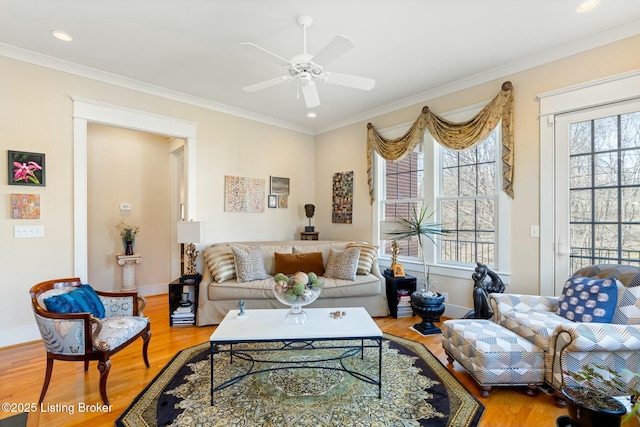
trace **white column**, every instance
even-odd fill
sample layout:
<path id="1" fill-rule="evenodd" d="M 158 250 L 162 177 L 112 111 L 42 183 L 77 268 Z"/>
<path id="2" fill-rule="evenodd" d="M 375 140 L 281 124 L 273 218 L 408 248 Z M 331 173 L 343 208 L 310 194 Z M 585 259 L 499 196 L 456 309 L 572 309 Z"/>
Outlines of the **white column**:
<path id="1" fill-rule="evenodd" d="M 136 264 L 140 264 L 142 261 L 141 255 L 117 255 L 116 258 L 119 265 L 123 266 L 122 271 L 122 286 L 121 290 L 128 292 L 136 291 L 135 266 Z"/>

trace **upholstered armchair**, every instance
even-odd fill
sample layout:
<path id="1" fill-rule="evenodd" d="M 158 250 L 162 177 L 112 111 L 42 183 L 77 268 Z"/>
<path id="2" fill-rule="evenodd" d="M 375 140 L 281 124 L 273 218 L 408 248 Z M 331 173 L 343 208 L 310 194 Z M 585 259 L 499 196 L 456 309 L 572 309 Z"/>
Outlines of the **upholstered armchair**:
<path id="1" fill-rule="evenodd" d="M 32 287 L 30 291 L 35 318 L 47 352 L 47 360 L 46 373 L 39 403 L 43 401 L 50 382 L 54 360 L 83 361 L 86 372 L 90 361 L 97 360 L 100 374 L 100 394 L 104 404 L 109 404 L 106 389 L 107 378 L 111 367 L 110 357 L 133 342 L 140 336 L 143 340 L 142 352 L 145 365 L 149 367 L 147 352 L 151 334 L 149 320 L 141 314 L 146 302 L 134 292 L 106 292 L 94 291 L 89 285 L 82 285 L 79 278 L 67 278 L 42 282 Z"/>
<path id="2" fill-rule="evenodd" d="M 579 371 L 583 366 L 596 364 L 609 367 L 622 373 L 624 380 L 630 380 L 630 375 L 625 374 L 625 368 L 633 372 L 640 372 L 640 268 L 626 265 L 601 265 L 585 266 L 573 275 L 596 279 L 616 278 L 620 284 L 617 288 L 617 300 L 611 323 L 600 323 L 573 321 L 557 314 L 559 297 L 553 297 L 511 294 L 490 294 L 489 299 L 495 315 L 494 321 L 525 338 L 545 351 L 545 381 L 559 392 L 564 385 L 574 384 L 572 378 L 565 373 Z"/>

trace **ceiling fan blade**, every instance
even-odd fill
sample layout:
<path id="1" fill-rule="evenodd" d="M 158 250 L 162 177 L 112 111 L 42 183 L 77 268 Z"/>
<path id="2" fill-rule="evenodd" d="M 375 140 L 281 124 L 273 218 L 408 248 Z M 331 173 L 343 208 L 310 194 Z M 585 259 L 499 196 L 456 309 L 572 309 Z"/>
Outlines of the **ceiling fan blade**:
<path id="1" fill-rule="evenodd" d="M 244 87 L 243 90 L 247 92 L 254 92 L 263 89 L 281 84 L 287 82 L 291 80 L 291 76 L 283 76 L 264 81 L 259 83 Z"/>
<path id="2" fill-rule="evenodd" d="M 286 66 L 291 65 L 290 61 L 255 44 L 248 42 L 244 42 L 239 44 L 251 47 L 253 51 L 257 53 L 261 56 L 277 64 L 282 66 Z"/>
<path id="3" fill-rule="evenodd" d="M 314 82 L 309 82 L 301 86 L 302 92 L 307 108 L 313 108 L 320 105 L 320 101 L 318 92 L 316 86 Z"/>
<path id="4" fill-rule="evenodd" d="M 371 90 L 375 85 L 375 80 L 373 79 L 362 77 L 339 73 L 326 72 L 325 82 L 354 88 L 362 90 Z"/>
<path id="5" fill-rule="evenodd" d="M 347 37 L 338 35 L 319 51 L 316 55 L 312 57 L 312 61 L 316 64 L 323 66 L 323 67 L 329 64 L 355 46 L 353 42 Z"/>

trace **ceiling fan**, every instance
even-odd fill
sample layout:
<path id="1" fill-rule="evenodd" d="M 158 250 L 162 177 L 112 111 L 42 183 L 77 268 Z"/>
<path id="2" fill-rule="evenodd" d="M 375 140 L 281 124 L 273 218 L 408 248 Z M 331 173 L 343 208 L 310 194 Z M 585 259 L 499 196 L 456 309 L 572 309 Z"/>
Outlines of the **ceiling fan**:
<path id="1" fill-rule="evenodd" d="M 245 42 L 240 44 L 252 47 L 253 51 L 286 68 L 287 74 L 242 88 L 249 93 L 295 80 L 298 84 L 298 88 L 302 93 L 307 108 L 312 108 L 321 104 L 315 81 L 322 81 L 328 83 L 364 90 L 371 90 L 375 85 L 375 80 L 368 78 L 339 73 L 325 71 L 323 67 L 329 64 L 355 46 L 353 42 L 347 37 L 338 35 L 315 55 L 309 54 L 307 50 L 307 29 L 312 25 L 312 18 L 308 16 L 301 16 L 296 20 L 303 29 L 303 53 L 297 55 L 289 60 L 282 57 L 250 42 Z"/>

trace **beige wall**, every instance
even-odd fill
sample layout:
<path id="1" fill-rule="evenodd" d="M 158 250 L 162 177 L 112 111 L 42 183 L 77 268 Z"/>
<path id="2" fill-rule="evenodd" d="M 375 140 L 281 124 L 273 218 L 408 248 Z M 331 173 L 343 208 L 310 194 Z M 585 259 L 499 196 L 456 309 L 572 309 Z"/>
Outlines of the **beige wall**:
<path id="1" fill-rule="evenodd" d="M 622 41 L 521 72 L 487 83 L 431 100 L 321 135 L 316 137 L 317 193 L 317 227 L 329 238 L 340 236 L 370 238 L 372 225 L 372 214 L 366 193 L 366 124 L 370 121 L 379 129 L 414 121 L 424 105 L 428 105 L 433 112 L 442 113 L 493 99 L 500 89 L 502 82 L 509 80 L 514 84 L 515 110 L 515 197 L 511 204 L 511 260 L 509 292 L 539 294 L 539 239 L 530 237 L 530 226 L 539 224 L 539 181 L 540 177 L 538 104 L 537 95 L 549 91 L 594 80 L 640 68 L 640 35 Z M 354 225 L 350 227 L 331 223 L 330 211 L 331 173 L 348 168 L 354 170 L 356 185 Z M 449 292 L 449 300 L 451 304 L 464 307 L 472 307 L 472 283 L 469 272 L 469 279 L 438 278 L 439 290 Z M 336 152 L 345 153 L 349 155 L 335 156 Z"/>
<path id="2" fill-rule="evenodd" d="M 197 123 L 197 219 L 204 221 L 207 241 L 290 239 L 307 223 L 302 205 L 313 201 L 316 205 L 315 225 L 323 238 L 371 240 L 371 210 L 367 194 L 365 148 L 366 121 L 382 128 L 414 120 L 425 103 L 435 112 L 444 112 L 491 99 L 505 80 L 512 80 L 515 90 L 515 198 L 511 206 L 511 292 L 536 293 L 538 289 L 538 240 L 529 237 L 529 225 L 539 224 L 539 144 L 536 94 L 640 68 L 640 35 L 622 41 L 407 108 L 315 137 L 56 71 L 6 58 L 0 58 L 0 151 L 19 150 L 46 153 L 47 187 L 28 187 L 8 186 L 5 180 L 0 181 L 0 258 L 2 297 L 0 301 L 0 346 L 38 338 L 27 294 L 29 287 L 39 281 L 73 275 L 73 158 L 72 95 L 187 120 Z M 270 175 L 289 177 L 291 181 L 290 209 L 268 209 L 262 214 L 241 214 L 224 212 L 224 175 L 233 175 L 268 179 Z M 354 224 L 331 224 L 331 178 L 334 172 L 351 171 L 355 175 Z M 10 220 L 9 195 L 15 191 L 41 194 L 42 216 L 40 220 Z M 452 304 L 471 307 L 471 280 L 441 280 L 441 289 L 449 291 Z M 13 239 L 13 225 L 36 224 L 44 226 L 45 237 L 33 239 Z M 1 162 L 0 175 L 8 176 L 5 164 Z M 111 233 L 112 224 L 104 227 Z"/>
<path id="3" fill-rule="evenodd" d="M 170 177 L 168 137 L 103 125 L 89 124 L 88 129 L 88 213 L 88 281 L 97 289 L 109 291 L 121 288 L 122 267 L 115 262 L 115 254 L 123 254 L 123 246 L 116 226 L 122 220 L 129 225 L 141 227 L 134 244 L 135 253 L 142 255 L 142 263 L 136 266 L 136 282 L 139 287 L 169 283 L 172 279 L 170 275 L 170 234 L 171 230 L 170 215 Z M 129 203 L 133 208 L 129 211 L 120 209 L 120 203 Z"/>

